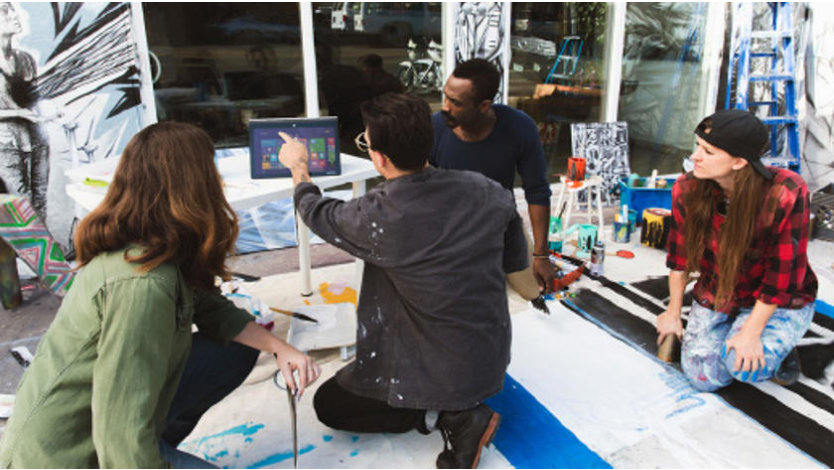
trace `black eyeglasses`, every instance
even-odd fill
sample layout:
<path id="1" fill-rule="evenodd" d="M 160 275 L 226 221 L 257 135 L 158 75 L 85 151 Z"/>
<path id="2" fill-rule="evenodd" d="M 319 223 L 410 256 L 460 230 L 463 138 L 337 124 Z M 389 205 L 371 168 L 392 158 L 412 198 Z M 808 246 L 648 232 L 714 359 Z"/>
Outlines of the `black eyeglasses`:
<path id="1" fill-rule="evenodd" d="M 371 148 L 366 139 L 365 131 L 362 131 L 355 137 L 354 142 L 357 148 L 362 152 L 367 153 Z"/>

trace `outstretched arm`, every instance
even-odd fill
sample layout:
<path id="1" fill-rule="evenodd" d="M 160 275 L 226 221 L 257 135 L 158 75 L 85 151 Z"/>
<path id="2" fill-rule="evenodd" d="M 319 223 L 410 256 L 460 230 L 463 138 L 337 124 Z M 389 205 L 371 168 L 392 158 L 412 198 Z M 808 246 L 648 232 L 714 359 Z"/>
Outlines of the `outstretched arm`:
<path id="1" fill-rule="evenodd" d="M 283 132 L 279 132 L 279 136 L 285 141 L 279 153 L 279 159 L 282 164 L 291 170 L 293 181 L 293 185 L 296 186 L 300 183 L 305 182 L 311 182 L 308 166 L 308 155 L 306 146 L 296 139 Z"/>
<path id="2" fill-rule="evenodd" d="M 259 350 L 273 353 L 286 383 L 293 392 L 297 392 L 298 398 L 302 395 L 307 385 L 315 381 L 320 374 L 320 367 L 310 358 L 293 347 L 270 333 L 265 329 L 254 322 L 249 322 L 239 334 L 232 340 Z M 293 377 L 293 371 L 298 371 L 298 384 Z"/>
<path id="3" fill-rule="evenodd" d="M 657 344 L 660 345 L 668 334 L 672 334 L 677 335 L 678 339 L 682 339 L 683 330 L 681 316 L 683 300 L 685 289 L 688 279 L 683 271 L 671 270 L 669 276 L 669 289 L 670 299 L 666 311 L 658 316 L 656 325 L 658 336 Z"/>
<path id="4" fill-rule="evenodd" d="M 533 261 L 532 268 L 534 276 L 541 289 L 548 293 L 553 292 L 553 281 L 557 275 L 554 267 L 547 257 L 548 253 L 547 238 L 550 214 L 550 206 L 546 205 L 528 204 L 528 210 L 534 239 L 533 252 Z"/>

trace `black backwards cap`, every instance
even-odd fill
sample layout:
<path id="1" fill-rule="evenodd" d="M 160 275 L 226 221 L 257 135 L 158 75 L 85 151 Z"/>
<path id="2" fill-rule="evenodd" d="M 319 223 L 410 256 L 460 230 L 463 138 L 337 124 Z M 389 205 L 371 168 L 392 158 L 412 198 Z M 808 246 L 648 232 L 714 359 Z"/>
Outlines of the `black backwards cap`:
<path id="1" fill-rule="evenodd" d="M 718 111 L 702 120 L 695 129 L 695 134 L 710 144 L 723 150 L 733 156 L 746 159 L 753 168 L 762 176 L 767 179 L 771 179 L 774 175 L 762 164 L 760 159 L 767 147 L 769 135 L 768 127 L 759 119 L 748 111 L 737 109 L 727 109 Z"/>

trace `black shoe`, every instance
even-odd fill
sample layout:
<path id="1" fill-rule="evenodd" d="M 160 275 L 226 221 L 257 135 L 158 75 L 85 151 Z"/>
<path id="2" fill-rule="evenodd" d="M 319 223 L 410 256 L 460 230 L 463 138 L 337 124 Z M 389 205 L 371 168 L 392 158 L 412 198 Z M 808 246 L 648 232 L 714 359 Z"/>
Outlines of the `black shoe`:
<path id="1" fill-rule="evenodd" d="M 787 386 L 791 385 L 797 382 L 801 373 L 800 361 L 799 360 L 798 350 L 795 347 L 784 359 L 779 367 L 770 380 L 780 385 Z"/>
<path id="2" fill-rule="evenodd" d="M 444 440 L 444 450 L 438 455 L 436 463 L 437 468 L 477 468 L 482 448 L 490 444 L 498 428 L 500 421 L 500 415 L 481 403 L 476 407 L 468 410 L 453 412 L 446 411 L 440 414 L 437 427 L 441 430 Z"/>

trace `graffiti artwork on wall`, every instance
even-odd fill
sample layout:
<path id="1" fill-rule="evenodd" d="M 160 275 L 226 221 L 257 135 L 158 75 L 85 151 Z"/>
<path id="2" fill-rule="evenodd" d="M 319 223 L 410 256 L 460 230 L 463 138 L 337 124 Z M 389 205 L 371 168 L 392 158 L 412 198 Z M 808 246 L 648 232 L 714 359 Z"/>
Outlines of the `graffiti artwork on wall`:
<path id="1" fill-rule="evenodd" d="M 505 30 L 504 21 L 504 16 L 510 14 L 508 5 L 500 2 L 461 2 L 456 4 L 455 13 L 455 39 L 454 43 L 456 64 L 475 58 L 480 58 L 490 61 L 498 68 L 501 78 L 499 89 L 494 102 L 502 104 L 505 89 L 504 76 L 505 61 L 503 56 L 508 49 L 504 47 L 505 37 L 509 32 Z"/>
<path id="2" fill-rule="evenodd" d="M 608 123 L 571 123 L 572 151 L 574 156 L 585 158 L 587 162 L 586 170 L 589 174 L 600 175 L 603 180 L 602 192 L 605 203 L 610 204 L 614 203 L 619 189 L 618 182 L 620 178 L 629 176 L 630 170 L 628 155 L 628 130 L 626 122 L 612 122 Z"/>
<path id="3" fill-rule="evenodd" d="M 141 128 L 139 64 L 132 29 L 132 11 L 130 3 L 21 3 L 1 2 L 0 7 L 0 39 L 4 53 L 0 55 L 0 165 L 0 173 L 10 192 L 27 196 L 60 242 L 67 243 L 74 210 L 65 193 L 64 170 L 74 165 L 83 165 L 118 155 L 130 137 Z"/>

